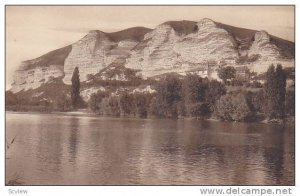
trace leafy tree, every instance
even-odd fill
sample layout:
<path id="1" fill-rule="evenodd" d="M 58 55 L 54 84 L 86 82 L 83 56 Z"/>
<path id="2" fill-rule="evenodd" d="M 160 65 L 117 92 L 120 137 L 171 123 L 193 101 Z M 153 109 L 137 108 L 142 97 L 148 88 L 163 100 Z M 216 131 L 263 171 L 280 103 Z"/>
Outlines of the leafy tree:
<path id="1" fill-rule="evenodd" d="M 285 106 L 286 114 L 293 116 L 295 116 L 295 91 L 287 91 L 286 96 L 285 102 Z"/>
<path id="2" fill-rule="evenodd" d="M 117 96 L 110 96 L 108 100 L 108 114 L 112 116 L 120 116 L 120 112 L 121 114 L 120 109 L 119 100 Z"/>
<path id="3" fill-rule="evenodd" d="M 201 110 L 203 104 L 205 100 L 205 95 L 208 88 L 208 80 L 202 78 L 197 75 L 193 74 L 190 74 L 185 77 L 183 84 L 182 91 L 184 96 L 185 110 L 187 116 L 193 117 L 205 115 L 207 114 L 204 114 L 206 110 Z"/>
<path id="4" fill-rule="evenodd" d="M 181 80 L 177 77 L 172 75 L 167 75 L 165 79 L 160 81 L 159 82 L 157 86 L 157 98 L 154 103 L 153 101 L 152 107 L 157 108 L 158 106 L 160 111 L 157 112 L 158 115 L 161 115 L 165 117 L 176 117 L 178 116 L 177 107 L 177 103 L 181 100 L 182 84 Z M 157 104 L 155 107 L 153 104 Z"/>
<path id="5" fill-rule="evenodd" d="M 295 68 L 293 67 L 288 67 L 284 68 L 284 69 L 286 76 L 286 78 L 289 79 L 295 80 Z"/>
<path id="6" fill-rule="evenodd" d="M 200 102 L 204 101 L 205 97 L 205 93 L 207 89 L 208 80 L 206 79 L 201 78 L 201 77 L 195 74 L 188 74 L 185 78 L 183 82 L 183 90 L 185 102 L 192 103 L 196 102 Z"/>
<path id="7" fill-rule="evenodd" d="M 185 105 L 184 100 L 182 100 L 178 102 L 177 105 L 177 109 L 178 117 L 182 117 L 186 116 L 186 109 Z"/>
<path id="8" fill-rule="evenodd" d="M 94 112 L 96 112 L 100 109 L 98 103 L 96 93 L 93 93 L 90 97 L 88 104 L 90 110 Z"/>
<path id="9" fill-rule="evenodd" d="M 223 67 L 219 69 L 218 74 L 219 78 L 222 79 L 225 84 L 226 84 L 227 80 L 235 78 L 236 74 L 236 71 L 234 67 L 232 66 L 225 66 L 227 67 Z"/>
<path id="10" fill-rule="evenodd" d="M 128 93 L 129 92 L 123 92 L 120 96 L 120 105 L 121 115 L 127 116 L 130 115 L 134 115 L 135 113 L 135 108 L 134 97 L 133 95 Z"/>
<path id="11" fill-rule="evenodd" d="M 159 103 L 159 98 L 158 100 L 157 96 L 153 98 L 150 103 L 149 110 L 150 115 L 158 117 L 164 117 L 164 112 L 165 112 L 163 108 L 162 107 L 163 104 L 160 101 Z"/>
<path id="12" fill-rule="evenodd" d="M 135 112 L 136 116 L 142 118 L 146 118 L 148 116 L 148 112 L 151 100 L 153 95 L 146 93 L 136 93 L 138 94 L 134 94 Z"/>
<path id="13" fill-rule="evenodd" d="M 100 105 L 98 114 L 103 115 L 111 115 L 109 114 L 109 110 L 108 99 L 110 98 L 106 97 L 102 99 Z"/>
<path id="14" fill-rule="evenodd" d="M 103 98 L 108 97 L 109 94 L 107 92 L 103 91 L 100 91 L 100 89 L 97 93 L 93 93 L 90 98 L 88 104 L 91 111 L 98 113 L 100 112 L 101 103 Z"/>
<path id="15" fill-rule="evenodd" d="M 17 95 L 13 93 L 10 91 L 6 91 L 5 94 L 5 102 L 6 106 L 15 105 L 19 104 L 18 103 L 18 100 Z"/>
<path id="16" fill-rule="evenodd" d="M 71 80 L 72 81 L 71 92 L 71 97 L 73 109 L 74 107 L 75 109 L 79 107 L 80 101 L 80 84 L 79 71 L 78 67 L 75 67 Z"/>
<path id="17" fill-rule="evenodd" d="M 71 110 L 72 106 L 70 95 L 63 95 L 59 96 L 56 102 L 57 102 L 56 105 L 57 106 L 53 109 L 56 109 L 63 112 Z"/>
<path id="18" fill-rule="evenodd" d="M 216 80 L 212 80 L 208 83 L 208 87 L 205 94 L 205 101 L 207 104 L 209 108 L 209 111 L 212 112 L 214 111 L 214 107 L 216 103 L 216 101 L 220 99 L 221 96 L 226 94 L 226 88 L 224 84 Z"/>
<path id="19" fill-rule="evenodd" d="M 103 98 L 100 105 L 100 109 L 99 114 L 103 115 L 114 116 L 120 116 L 121 113 L 120 112 L 119 98 L 117 96 L 111 95 L 108 97 Z"/>

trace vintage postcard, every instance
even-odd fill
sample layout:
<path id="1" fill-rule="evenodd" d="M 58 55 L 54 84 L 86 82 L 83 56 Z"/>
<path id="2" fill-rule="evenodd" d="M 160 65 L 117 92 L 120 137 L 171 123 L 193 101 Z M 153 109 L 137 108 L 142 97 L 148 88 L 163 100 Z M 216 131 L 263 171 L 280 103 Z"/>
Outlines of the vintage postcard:
<path id="1" fill-rule="evenodd" d="M 113 6 L 38 6 L 6 5 L 5 9 L 6 51 L 6 87 L 5 96 L 6 122 L 5 185 L 11 185 L 240 185 L 295 185 L 295 6 L 287 6 Z"/>

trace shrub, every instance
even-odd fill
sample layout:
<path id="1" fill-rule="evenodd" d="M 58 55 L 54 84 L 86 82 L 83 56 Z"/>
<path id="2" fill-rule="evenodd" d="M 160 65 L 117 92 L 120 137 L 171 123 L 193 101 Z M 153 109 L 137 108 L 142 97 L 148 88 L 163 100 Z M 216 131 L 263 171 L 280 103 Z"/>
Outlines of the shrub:
<path id="1" fill-rule="evenodd" d="M 248 121 L 252 118 L 253 114 L 248 104 L 244 93 L 240 92 L 241 93 L 234 93 L 225 95 L 220 98 L 216 105 L 216 116 L 221 119 L 227 121 Z"/>
<path id="2" fill-rule="evenodd" d="M 219 78 L 223 80 L 224 83 L 228 82 L 226 81 L 234 78 L 235 78 L 236 74 L 236 69 L 232 66 L 228 66 L 224 67 L 218 70 L 218 74 Z"/>
<path id="3" fill-rule="evenodd" d="M 62 95 L 62 96 L 59 97 L 61 98 L 58 98 L 56 105 L 55 107 L 54 105 L 54 109 L 60 111 L 64 112 L 66 111 L 70 111 L 72 108 L 72 103 L 71 98 L 70 96 L 66 96 Z"/>
<path id="4" fill-rule="evenodd" d="M 208 104 L 204 103 L 193 103 L 195 104 L 191 104 L 186 106 L 188 108 L 186 108 L 189 112 L 189 116 L 192 117 L 205 117 L 209 115 L 210 114 L 210 110 Z"/>

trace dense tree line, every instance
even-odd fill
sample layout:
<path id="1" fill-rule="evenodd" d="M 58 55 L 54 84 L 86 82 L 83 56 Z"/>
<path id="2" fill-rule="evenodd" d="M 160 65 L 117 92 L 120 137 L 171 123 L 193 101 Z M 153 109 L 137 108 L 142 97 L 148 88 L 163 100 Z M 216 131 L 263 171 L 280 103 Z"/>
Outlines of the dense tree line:
<path id="1" fill-rule="evenodd" d="M 89 106 L 91 110 L 99 114 L 106 115 L 140 117 L 147 117 L 152 116 L 160 118 L 175 118 L 186 117 L 207 118 L 211 117 L 228 121 L 254 121 L 261 120 L 265 118 L 271 119 L 275 118 L 280 119 L 288 115 L 294 116 L 294 102 L 295 96 L 293 91 L 286 92 L 286 77 L 281 65 L 277 65 L 276 69 L 272 64 L 266 74 L 266 83 L 258 88 L 254 91 L 250 91 L 245 89 L 227 92 L 225 82 L 228 86 L 228 77 L 221 82 L 201 77 L 195 74 L 189 74 L 182 78 L 175 75 L 168 75 L 154 84 L 156 92 L 152 94 L 148 93 L 136 93 L 124 92 L 117 94 L 110 94 L 103 92 L 99 92 L 91 96 Z M 231 70 L 229 75 L 235 71 Z"/>
<path id="2" fill-rule="evenodd" d="M 214 112 L 215 103 L 220 97 L 226 93 L 225 85 L 220 82 L 214 80 L 210 81 L 206 78 L 204 79 L 196 75 L 191 74 L 181 79 L 173 75 L 167 75 L 165 78 L 161 80 L 155 85 L 156 93 L 134 93 L 124 92 L 117 95 L 108 94 L 100 91 L 92 95 L 89 102 L 89 108 L 96 113 L 105 115 L 124 116 L 132 116 L 141 117 L 154 116 L 162 118 L 194 117 L 208 117 Z"/>
<path id="3" fill-rule="evenodd" d="M 99 91 L 96 93 L 91 95 L 89 103 L 89 108 L 94 112 L 101 115 L 115 116 L 138 117 L 142 118 L 146 118 L 149 114 L 150 101 L 152 100 L 153 94 L 147 93 L 135 93 L 135 94 L 125 91 L 117 95 L 113 94 L 110 94 L 106 92 Z"/>

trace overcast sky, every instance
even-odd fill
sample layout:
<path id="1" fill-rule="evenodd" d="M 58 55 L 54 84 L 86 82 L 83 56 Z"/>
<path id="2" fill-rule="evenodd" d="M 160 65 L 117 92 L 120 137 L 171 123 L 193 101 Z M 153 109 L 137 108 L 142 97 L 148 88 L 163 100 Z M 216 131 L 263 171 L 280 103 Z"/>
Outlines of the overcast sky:
<path id="1" fill-rule="evenodd" d="M 14 70 L 19 66 L 21 61 L 35 58 L 55 49 L 74 43 L 86 34 L 89 30 L 96 29 L 108 32 L 112 32 L 135 26 L 142 26 L 152 28 L 166 21 L 173 20 L 187 20 L 198 21 L 204 18 L 209 18 L 215 21 L 235 26 L 240 27 L 258 30 L 265 30 L 274 35 L 294 42 L 294 6 L 133 6 L 48 6 L 6 6 L 6 87 L 9 88 L 11 83 Z"/>

